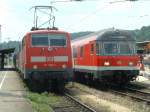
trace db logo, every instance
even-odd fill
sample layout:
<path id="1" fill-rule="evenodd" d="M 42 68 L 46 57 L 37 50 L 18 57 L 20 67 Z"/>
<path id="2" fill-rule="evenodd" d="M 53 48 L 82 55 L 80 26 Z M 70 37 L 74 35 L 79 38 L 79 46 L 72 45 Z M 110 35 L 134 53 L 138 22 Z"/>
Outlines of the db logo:
<path id="1" fill-rule="evenodd" d="M 52 51 L 54 49 L 52 47 L 48 47 L 48 51 Z"/>

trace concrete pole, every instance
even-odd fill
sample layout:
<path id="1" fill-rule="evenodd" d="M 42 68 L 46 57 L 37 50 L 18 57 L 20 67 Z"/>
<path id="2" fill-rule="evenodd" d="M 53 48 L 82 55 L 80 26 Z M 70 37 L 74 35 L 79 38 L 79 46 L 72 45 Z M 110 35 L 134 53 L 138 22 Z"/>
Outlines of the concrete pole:
<path id="1" fill-rule="evenodd" d="M 2 33 L 1 28 L 1 24 L 0 26 L 0 42 L 1 44 Z"/>

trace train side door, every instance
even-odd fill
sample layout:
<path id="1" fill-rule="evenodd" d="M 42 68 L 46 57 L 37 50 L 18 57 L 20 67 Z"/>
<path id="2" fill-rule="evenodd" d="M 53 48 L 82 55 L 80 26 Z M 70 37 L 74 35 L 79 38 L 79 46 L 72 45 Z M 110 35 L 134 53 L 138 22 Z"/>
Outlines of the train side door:
<path id="1" fill-rule="evenodd" d="M 72 49 L 72 57 L 73 65 L 74 67 L 77 63 L 77 47 L 73 46 Z"/>
<path id="2" fill-rule="evenodd" d="M 95 47 L 95 43 L 94 42 L 90 42 L 90 65 L 92 65 L 93 67 L 94 63 L 94 55 Z"/>

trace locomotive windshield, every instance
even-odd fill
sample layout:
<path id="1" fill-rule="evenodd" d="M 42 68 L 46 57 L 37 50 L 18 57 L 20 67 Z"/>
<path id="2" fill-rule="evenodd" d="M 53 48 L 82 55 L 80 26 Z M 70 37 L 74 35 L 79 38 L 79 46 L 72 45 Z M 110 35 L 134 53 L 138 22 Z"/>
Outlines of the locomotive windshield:
<path id="1" fill-rule="evenodd" d="M 136 53 L 135 48 L 135 43 L 133 42 L 127 41 L 129 42 L 114 41 L 112 42 L 103 42 L 103 46 L 101 46 L 102 47 L 104 48 L 100 50 L 100 47 L 97 47 L 96 48 L 97 54 L 100 55 L 131 55 Z M 98 41 L 97 46 L 99 45 L 99 46 L 102 44 L 99 42 Z M 102 52 L 97 52 L 100 51 Z"/>
<path id="2" fill-rule="evenodd" d="M 133 43 L 127 43 L 129 42 L 125 43 L 120 43 L 120 54 L 133 54 L 134 52 L 134 48 L 132 44 Z"/>
<path id="3" fill-rule="evenodd" d="M 32 46 L 66 46 L 66 35 L 64 34 L 32 34 L 31 39 Z"/>
<path id="4" fill-rule="evenodd" d="M 104 54 L 118 54 L 118 50 L 117 43 L 104 43 Z"/>
<path id="5" fill-rule="evenodd" d="M 34 34 L 33 36 L 32 34 L 32 46 L 48 46 L 49 42 L 48 44 L 48 35 L 41 34 L 43 35 L 38 34 Z"/>

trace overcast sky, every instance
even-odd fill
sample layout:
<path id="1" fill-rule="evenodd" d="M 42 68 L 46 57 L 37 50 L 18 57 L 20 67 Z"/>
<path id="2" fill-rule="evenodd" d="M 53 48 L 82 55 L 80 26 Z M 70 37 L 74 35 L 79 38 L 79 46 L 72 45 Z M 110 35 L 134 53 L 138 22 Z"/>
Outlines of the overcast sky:
<path id="1" fill-rule="evenodd" d="M 101 30 L 101 29 L 113 27 L 118 28 L 131 30 L 134 29 L 139 29 L 143 26 L 147 26 L 150 25 L 150 0 L 141 0 L 137 2 L 123 2 L 109 3 L 117 0 L 86 0 L 88 1 L 80 2 L 58 2 L 51 4 L 54 6 L 59 10 L 54 13 L 56 17 L 56 26 L 60 28 L 59 29 L 70 32 L 87 31 L 94 31 Z M 50 5 L 50 0 L 0 0 L 0 23 L 2 26 L 2 41 L 15 40 L 21 40 L 25 33 L 29 31 L 33 25 L 33 10 L 29 10 L 32 6 L 39 5 Z M 44 15 L 43 18 L 39 18 L 42 20 L 46 19 L 45 18 Z M 57 0 L 60 1 L 69 1 L 67 0 Z"/>

